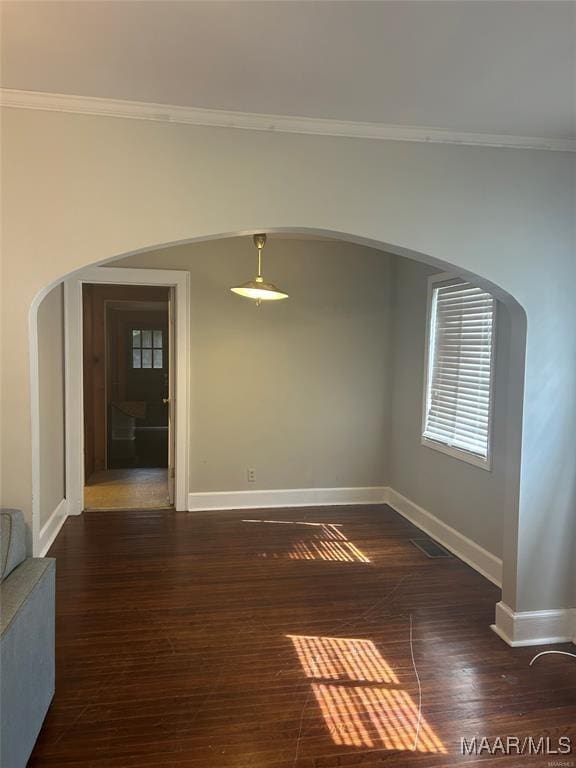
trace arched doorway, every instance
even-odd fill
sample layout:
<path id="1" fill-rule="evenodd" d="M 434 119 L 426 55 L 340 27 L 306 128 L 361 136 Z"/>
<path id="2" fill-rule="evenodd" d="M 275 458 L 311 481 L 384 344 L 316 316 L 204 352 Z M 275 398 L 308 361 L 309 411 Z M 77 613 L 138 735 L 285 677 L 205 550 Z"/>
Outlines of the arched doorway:
<path id="1" fill-rule="evenodd" d="M 493 293 L 507 308 L 510 314 L 510 332 L 514 339 L 513 347 L 515 358 L 513 369 L 514 380 L 508 382 L 510 394 L 509 400 L 514 402 L 517 410 L 507 429 L 509 459 L 506 475 L 505 513 L 504 536 L 512 539 L 517 534 L 517 504 L 520 460 L 521 416 L 523 360 L 525 341 L 524 313 L 519 304 L 506 292 L 482 278 L 458 267 L 428 256 L 384 243 L 378 243 L 372 240 L 328 230 L 313 230 L 306 228 L 279 228 L 272 231 L 276 236 L 320 237 L 343 243 L 351 243 L 400 258 L 404 258 L 457 274 L 469 279 Z M 104 260 L 98 264 L 107 265 L 124 260 L 128 257 L 132 258 L 165 248 L 180 247 L 225 239 L 231 236 L 227 234 L 206 238 L 194 238 L 165 246 L 154 246 Z M 506 571 L 513 575 L 515 571 L 515 563 L 506 561 L 504 565 L 504 584 L 506 589 Z M 34 475 L 37 479 L 40 474 L 40 455 L 37 451 L 37 464 Z M 31 313 L 37 312 L 40 297 L 37 297 Z M 36 325 L 32 314 L 31 329 Z M 39 523 L 35 523 L 35 531 L 39 532 Z M 71 277 L 81 278 L 81 272 Z M 238 235 L 251 234 L 239 231 Z M 38 444 L 37 432 L 34 443 Z M 38 512 L 36 508 L 35 513 L 37 519 Z M 37 425 L 32 427 L 37 430 Z"/>

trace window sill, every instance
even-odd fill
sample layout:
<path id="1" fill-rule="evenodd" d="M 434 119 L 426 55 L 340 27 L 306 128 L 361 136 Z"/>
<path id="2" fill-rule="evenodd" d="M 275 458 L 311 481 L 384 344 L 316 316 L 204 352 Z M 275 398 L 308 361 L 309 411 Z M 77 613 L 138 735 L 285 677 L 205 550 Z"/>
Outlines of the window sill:
<path id="1" fill-rule="evenodd" d="M 491 461 L 490 456 L 484 458 L 475 455 L 464 450 L 452 447 L 433 440 L 422 435 L 421 440 L 421 444 L 456 459 L 491 472 Z"/>

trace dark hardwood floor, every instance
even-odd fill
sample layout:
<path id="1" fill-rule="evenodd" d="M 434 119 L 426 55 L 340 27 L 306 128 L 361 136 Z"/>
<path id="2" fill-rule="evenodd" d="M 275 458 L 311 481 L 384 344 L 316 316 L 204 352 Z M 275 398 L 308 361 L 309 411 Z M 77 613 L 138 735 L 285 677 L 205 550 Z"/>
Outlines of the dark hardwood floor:
<path id="1" fill-rule="evenodd" d="M 49 554 L 57 558 L 57 692 L 29 765 L 35 768 L 213 768 L 332 768 L 336 766 L 437 766 L 470 764 L 514 766 L 547 766 L 554 758 L 575 765 L 576 756 L 499 757 L 460 755 L 460 739 L 487 736 L 550 737 L 554 745 L 559 736 L 571 736 L 576 751 L 576 659 L 547 656 L 528 666 L 537 648 L 511 649 L 489 629 L 500 591 L 456 558 L 431 560 L 409 542 L 418 531 L 386 506 L 245 512 L 175 513 L 170 511 L 90 512 L 67 520 Z M 415 751 L 419 690 L 411 656 L 410 624 L 414 656 L 422 687 L 422 717 Z"/>

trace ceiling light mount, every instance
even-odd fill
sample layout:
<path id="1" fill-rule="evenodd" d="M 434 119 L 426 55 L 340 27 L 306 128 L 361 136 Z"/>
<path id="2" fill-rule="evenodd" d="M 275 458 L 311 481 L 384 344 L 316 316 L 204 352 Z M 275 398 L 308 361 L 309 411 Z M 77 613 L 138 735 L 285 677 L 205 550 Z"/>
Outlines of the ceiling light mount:
<path id="1" fill-rule="evenodd" d="M 267 240 L 266 235 L 262 233 L 253 235 L 253 241 L 258 251 L 258 270 L 255 279 L 238 286 L 232 287 L 231 291 L 241 296 L 254 300 L 258 307 L 264 301 L 279 300 L 288 298 L 288 294 L 281 290 L 271 283 L 265 282 L 262 276 L 262 252 Z"/>
<path id="2" fill-rule="evenodd" d="M 255 234 L 253 237 L 253 242 L 256 247 L 260 252 L 264 247 L 266 243 L 267 239 L 266 234 Z"/>

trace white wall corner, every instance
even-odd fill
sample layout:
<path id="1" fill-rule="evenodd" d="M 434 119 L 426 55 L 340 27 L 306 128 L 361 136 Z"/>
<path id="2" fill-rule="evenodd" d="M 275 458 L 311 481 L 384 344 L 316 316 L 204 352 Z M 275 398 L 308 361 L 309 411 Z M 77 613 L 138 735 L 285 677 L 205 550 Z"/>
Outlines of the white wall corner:
<path id="1" fill-rule="evenodd" d="M 496 606 L 495 623 L 492 628 L 506 643 L 512 647 L 533 646 L 576 641 L 576 608 L 535 611 L 515 612 L 503 602 L 499 602 Z"/>
<path id="2" fill-rule="evenodd" d="M 45 524 L 40 530 L 38 552 L 38 557 L 44 557 L 55 539 L 65 521 L 68 516 L 68 500 L 64 498 L 54 510 Z"/>
<path id="3" fill-rule="evenodd" d="M 492 582 L 500 588 L 502 584 L 502 560 L 438 518 L 427 510 L 419 506 L 392 488 L 388 488 L 387 503 L 400 514 Z"/>
<path id="4" fill-rule="evenodd" d="M 383 487 L 282 489 L 276 490 L 249 490 L 217 492 L 195 492 L 189 494 L 188 511 L 230 510 L 325 506 L 349 505 L 382 504 L 386 502 L 387 488 Z"/>

